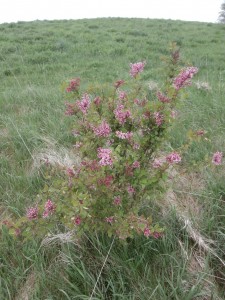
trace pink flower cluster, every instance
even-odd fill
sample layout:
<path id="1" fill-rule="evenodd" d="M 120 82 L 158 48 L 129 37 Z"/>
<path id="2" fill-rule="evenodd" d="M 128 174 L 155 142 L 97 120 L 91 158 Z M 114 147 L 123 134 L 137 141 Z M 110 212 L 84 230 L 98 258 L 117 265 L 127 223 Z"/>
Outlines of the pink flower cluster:
<path id="1" fill-rule="evenodd" d="M 74 221 L 74 224 L 78 226 L 81 224 L 81 220 L 80 216 L 77 216 Z"/>
<path id="2" fill-rule="evenodd" d="M 179 75 L 174 79 L 173 85 L 176 90 L 178 90 L 189 85 L 191 85 L 191 78 L 198 72 L 198 68 L 196 67 L 189 67 L 181 71 Z"/>
<path id="3" fill-rule="evenodd" d="M 154 112 L 154 118 L 157 126 L 163 125 L 162 124 L 164 119 L 163 115 L 159 112 Z"/>
<path id="4" fill-rule="evenodd" d="M 101 101 L 101 99 L 98 95 L 93 101 L 95 105 L 98 105 L 96 106 L 100 105 Z"/>
<path id="5" fill-rule="evenodd" d="M 116 136 L 121 139 L 126 139 L 130 140 L 132 138 L 133 134 L 132 132 L 127 132 L 125 133 L 120 131 L 116 131 Z"/>
<path id="6" fill-rule="evenodd" d="M 110 187 L 111 183 L 112 184 L 114 177 L 110 175 L 107 175 L 105 178 L 101 179 L 98 181 L 99 185 L 104 185 L 108 187 Z"/>
<path id="7" fill-rule="evenodd" d="M 122 91 L 119 91 L 119 95 L 118 95 L 120 100 L 122 100 L 126 99 L 127 95 L 126 92 Z"/>
<path id="8" fill-rule="evenodd" d="M 164 163 L 163 159 L 156 159 L 158 158 L 154 159 L 154 160 L 152 164 L 153 168 L 160 168 L 163 164 Z"/>
<path id="9" fill-rule="evenodd" d="M 93 127 L 93 130 L 96 136 L 105 137 L 106 137 L 111 133 L 111 129 L 108 123 L 104 120 L 103 120 L 101 124 L 99 126 L 95 127 Z"/>
<path id="10" fill-rule="evenodd" d="M 130 184 L 127 188 L 127 192 L 131 195 L 133 195 L 135 192 L 135 190 Z"/>
<path id="11" fill-rule="evenodd" d="M 144 68 L 146 64 L 145 60 L 144 62 L 139 62 L 132 64 L 130 64 L 130 73 L 131 77 L 136 78 L 139 73 L 143 72 Z"/>
<path id="12" fill-rule="evenodd" d="M 75 79 L 71 79 L 69 85 L 66 89 L 67 92 L 77 91 L 80 85 L 80 78 L 73 78 Z"/>
<path id="13" fill-rule="evenodd" d="M 118 206 L 119 205 L 121 204 L 121 197 L 120 196 L 116 196 L 115 198 L 114 196 L 114 202 L 113 200 L 114 205 Z"/>
<path id="14" fill-rule="evenodd" d="M 31 207 L 27 209 L 27 211 L 26 215 L 29 220 L 33 220 L 38 218 L 38 210 L 37 206 L 35 207 Z"/>
<path id="15" fill-rule="evenodd" d="M 165 103 L 170 103 L 171 101 L 171 99 L 167 97 L 167 96 L 163 94 L 162 94 L 159 90 L 156 94 L 157 97 L 160 102 Z"/>
<path id="16" fill-rule="evenodd" d="M 43 218 L 45 218 L 54 213 L 55 209 L 56 209 L 56 205 L 49 199 L 48 198 L 47 203 L 46 201 L 44 208 L 45 206 L 45 209 L 43 213 Z"/>
<path id="17" fill-rule="evenodd" d="M 87 114 L 87 111 L 90 105 L 90 99 L 88 94 L 86 92 L 83 96 L 81 101 L 77 101 L 77 105 L 82 112 L 83 114 Z"/>
<path id="18" fill-rule="evenodd" d="M 65 104 L 66 108 L 65 115 L 70 116 L 75 114 L 75 108 L 76 104 L 72 103 L 74 104 L 66 102 Z"/>
<path id="19" fill-rule="evenodd" d="M 98 158 L 100 158 L 99 165 L 103 166 L 107 166 L 108 165 L 112 166 L 113 162 L 112 157 L 111 159 L 111 155 L 110 157 L 112 151 L 109 149 L 102 148 L 98 148 Z"/>
<path id="20" fill-rule="evenodd" d="M 221 165 L 222 163 L 222 161 L 223 153 L 218 151 L 213 154 L 212 163 L 216 165 Z"/>
<path id="21" fill-rule="evenodd" d="M 133 169 L 134 168 L 140 168 L 140 162 L 136 161 L 132 164 Z"/>
<path id="22" fill-rule="evenodd" d="M 166 160 L 169 164 L 178 163 L 181 161 L 181 155 L 180 157 L 179 153 L 175 152 L 174 152 L 170 153 L 170 154 L 166 156 Z"/>
<path id="23" fill-rule="evenodd" d="M 124 111 L 124 105 L 120 105 L 122 104 L 116 106 L 118 107 L 114 110 L 114 112 L 115 116 L 118 121 L 120 124 L 124 124 L 125 123 L 127 118 L 131 117 L 131 112 L 128 110 Z"/>

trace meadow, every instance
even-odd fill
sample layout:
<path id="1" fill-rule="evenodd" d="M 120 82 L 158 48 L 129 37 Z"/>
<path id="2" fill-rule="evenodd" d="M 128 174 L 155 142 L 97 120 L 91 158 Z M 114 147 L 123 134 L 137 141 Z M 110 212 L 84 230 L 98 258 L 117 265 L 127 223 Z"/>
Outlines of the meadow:
<path id="1" fill-rule="evenodd" d="M 221 300 L 225 298 L 224 250 L 224 240 L 225 177 L 224 166 L 210 167 L 203 162 L 218 150 L 225 154 L 225 62 L 224 58 L 225 26 L 221 24 L 164 20 L 108 18 L 106 19 L 21 22 L 0 25 L 0 223 L 4 220 L 24 215 L 27 207 L 33 204 L 34 198 L 45 185 L 41 164 L 46 156 L 56 161 L 72 154 L 73 137 L 71 131 L 73 120 L 64 115 L 65 108 L 61 86 L 64 81 L 79 76 L 83 88 L 106 83 L 112 83 L 121 78 L 126 80 L 129 76 L 129 64 L 146 60 L 146 66 L 142 78 L 153 96 L 163 79 L 163 59 L 169 52 L 170 43 L 175 42 L 180 49 L 183 64 L 197 66 L 200 70 L 182 103 L 179 108 L 177 120 L 166 146 L 173 149 L 183 144 L 187 136 L 187 131 L 205 130 L 205 135 L 201 142 L 194 142 L 187 152 L 164 200 L 153 205 L 155 216 L 167 228 L 163 239 L 148 239 L 143 236 L 132 239 L 126 244 L 100 234 L 93 236 L 86 235 L 81 244 L 67 235 L 57 235 L 54 239 L 43 242 L 37 238 L 24 242 L 9 235 L 4 226 L 0 232 L 0 299 L 7 300 L 100 299 L 181 300 L 202 299 Z"/>

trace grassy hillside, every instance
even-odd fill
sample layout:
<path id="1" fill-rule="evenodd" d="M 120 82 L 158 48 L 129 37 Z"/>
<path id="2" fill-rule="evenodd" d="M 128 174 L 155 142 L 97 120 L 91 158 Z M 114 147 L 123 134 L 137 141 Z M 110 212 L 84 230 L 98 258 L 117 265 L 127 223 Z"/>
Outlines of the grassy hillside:
<path id="1" fill-rule="evenodd" d="M 0 25 L 0 213 L 3 220 L 10 216 L 23 215 L 27 206 L 33 204 L 33 198 L 44 183 L 41 170 L 37 168 L 39 154 L 50 148 L 55 151 L 61 151 L 62 147 L 70 149 L 73 141 L 70 131 L 71 119 L 64 117 L 64 103 L 60 87 L 63 81 L 75 77 L 80 77 L 82 87 L 100 83 L 110 83 L 121 78 L 128 79 L 129 63 L 146 60 L 147 64 L 142 77 L 151 90 L 157 83 L 159 87 L 163 78 L 161 58 L 168 54 L 169 43 L 174 42 L 180 47 L 182 59 L 186 64 L 197 66 L 200 70 L 190 91 L 188 97 L 180 108 L 177 121 L 169 146 L 176 149 L 184 140 L 188 129 L 197 130 L 202 129 L 207 132 L 205 141 L 199 144 L 194 144 L 186 155 L 182 168 L 182 180 L 178 180 L 174 183 L 172 201 L 175 209 L 166 208 L 164 203 L 160 216 L 167 228 L 166 236 L 160 241 L 137 238 L 126 246 L 115 242 L 97 286 L 93 299 L 175 299 L 179 300 L 198 299 L 223 299 L 224 271 L 224 207 L 225 195 L 224 166 L 211 170 L 198 162 L 216 151 L 225 152 L 225 62 L 224 58 L 225 26 L 220 24 L 158 20 L 109 18 L 105 19 L 86 20 L 21 22 Z M 112 241 L 104 237 L 87 237 L 83 245 L 55 240 L 54 247 L 40 247 L 39 241 L 32 241 L 23 244 L 10 238 L 7 233 L 3 232 L 0 239 L 0 299 L 89 299 Z M 213 252 L 199 242 L 201 237 L 211 240 Z M 192 228 L 183 225 L 184 216 L 192 221 Z M 193 231 L 199 236 L 199 240 L 193 236 Z"/>

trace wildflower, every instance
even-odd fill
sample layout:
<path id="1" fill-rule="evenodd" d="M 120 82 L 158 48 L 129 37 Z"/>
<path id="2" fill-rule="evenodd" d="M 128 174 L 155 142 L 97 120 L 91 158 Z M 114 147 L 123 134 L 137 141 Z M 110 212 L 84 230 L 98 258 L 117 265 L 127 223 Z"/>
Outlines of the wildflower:
<path id="1" fill-rule="evenodd" d="M 171 99 L 167 97 L 167 96 L 163 94 L 162 94 L 159 90 L 156 94 L 157 97 L 160 102 L 165 103 L 170 103 L 171 101 Z"/>
<path id="2" fill-rule="evenodd" d="M 98 158 L 102 159 L 99 161 L 99 165 L 104 166 L 108 165 L 112 166 L 113 162 L 111 157 L 110 156 L 112 151 L 109 149 L 102 148 L 98 148 Z"/>
<path id="3" fill-rule="evenodd" d="M 83 96 L 81 101 L 77 101 L 77 105 L 82 112 L 83 114 L 87 114 L 87 111 L 90 105 L 90 99 L 88 94 L 86 92 Z"/>
<path id="4" fill-rule="evenodd" d="M 93 127 L 93 130 L 96 136 L 105 137 L 106 137 L 111 133 L 111 129 L 108 123 L 104 120 L 103 120 L 101 124 L 97 127 Z"/>
<path id="5" fill-rule="evenodd" d="M 118 121 L 120 124 L 124 124 L 125 123 L 127 118 L 131 117 L 131 114 L 129 110 L 124 111 L 124 105 L 117 105 L 117 107 L 114 111 L 115 116 Z"/>
<path id="6" fill-rule="evenodd" d="M 154 116 L 157 127 L 158 126 L 162 125 L 163 121 L 164 118 L 162 114 L 158 112 L 154 112 Z"/>
<path id="7" fill-rule="evenodd" d="M 80 85 L 80 78 L 73 78 L 75 79 L 71 79 L 69 85 L 66 89 L 67 92 L 77 91 Z"/>
<path id="8" fill-rule="evenodd" d="M 174 79 L 173 85 L 176 90 L 180 90 L 180 89 L 189 85 L 191 85 L 191 78 L 198 72 L 198 68 L 194 67 L 189 67 L 181 71 L 179 75 Z"/>
<path id="9" fill-rule="evenodd" d="M 144 232 L 144 236 L 149 237 L 151 234 L 150 229 L 147 227 L 145 228 L 143 234 Z"/>
<path id="10" fill-rule="evenodd" d="M 119 80 L 114 83 L 114 87 L 117 89 L 126 82 L 123 80 Z"/>
<path id="11" fill-rule="evenodd" d="M 116 196 L 115 198 L 114 196 L 114 202 L 113 200 L 114 205 L 120 205 L 121 203 L 121 197 L 120 196 Z"/>
<path id="12" fill-rule="evenodd" d="M 169 164 L 178 163 L 181 161 L 181 155 L 180 157 L 179 153 L 175 152 L 172 152 L 172 153 L 166 156 L 166 160 Z"/>
<path id="13" fill-rule="evenodd" d="M 38 208 L 36 207 L 31 207 L 27 209 L 27 211 L 26 215 L 29 220 L 33 220 L 38 218 Z"/>
<path id="14" fill-rule="evenodd" d="M 143 72 L 145 64 L 146 64 L 145 60 L 144 62 L 139 62 L 132 64 L 130 64 L 130 73 L 131 77 L 136 78 L 139 73 Z"/>
<path id="15" fill-rule="evenodd" d="M 130 140 L 132 138 L 133 134 L 132 132 L 127 132 L 125 133 L 120 131 L 116 131 L 116 136 L 121 139 L 126 139 Z"/>
<path id="16" fill-rule="evenodd" d="M 218 151 L 213 154 L 212 163 L 216 165 L 221 165 L 222 163 L 222 161 L 223 153 Z"/>
<path id="17" fill-rule="evenodd" d="M 56 209 L 56 205 L 49 199 L 48 198 L 47 203 L 46 201 L 44 208 L 45 206 L 45 209 L 42 216 L 44 217 L 42 218 L 45 218 L 54 213 L 55 209 Z"/>

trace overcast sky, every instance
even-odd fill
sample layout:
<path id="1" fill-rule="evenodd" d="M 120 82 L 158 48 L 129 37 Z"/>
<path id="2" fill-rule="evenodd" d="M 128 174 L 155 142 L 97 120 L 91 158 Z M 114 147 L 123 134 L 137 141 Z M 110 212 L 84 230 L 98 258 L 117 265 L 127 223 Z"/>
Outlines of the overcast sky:
<path id="1" fill-rule="evenodd" d="M 219 12 L 223 0 L 140 0 L 60 0 L 0 0 L 0 23 L 9 22 L 39 20 L 48 19 L 46 20 L 61 19 L 80 19 L 87 18 L 110 17 L 126 17 L 149 18 L 177 19 L 191 21 L 217 22 Z"/>

